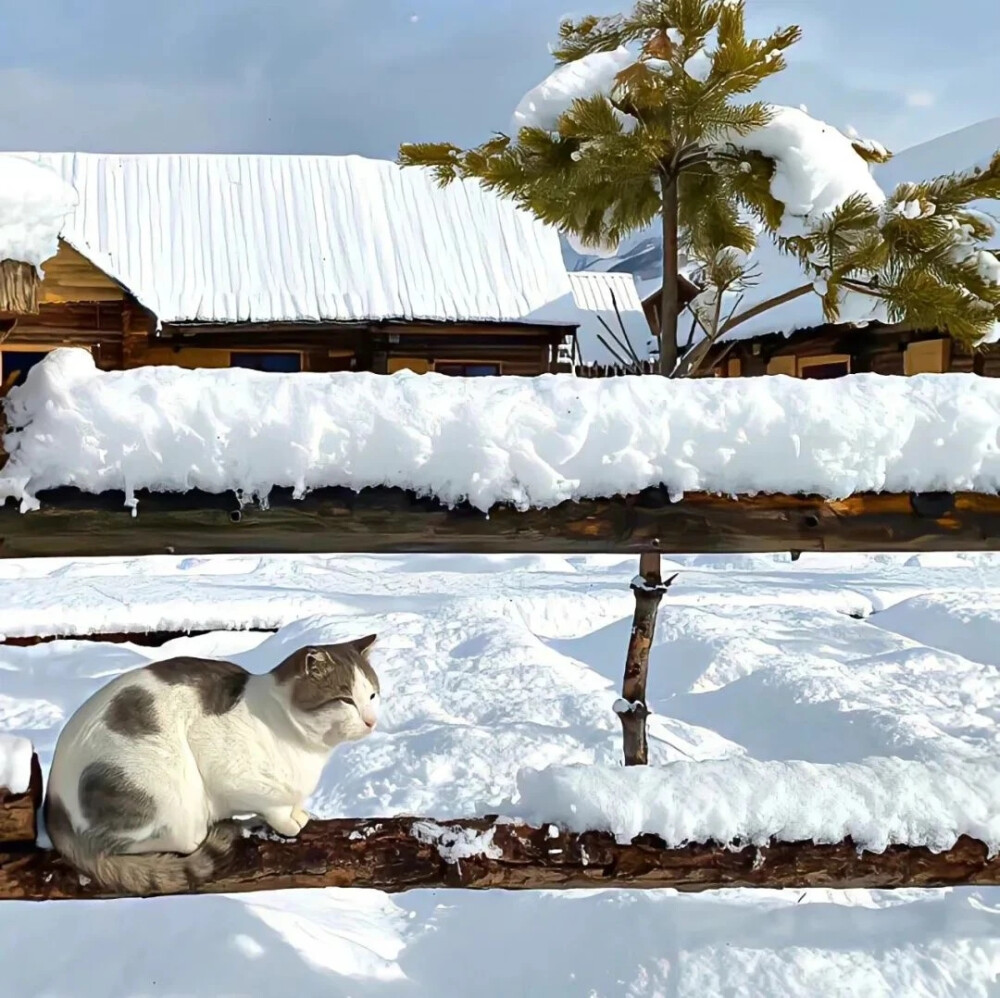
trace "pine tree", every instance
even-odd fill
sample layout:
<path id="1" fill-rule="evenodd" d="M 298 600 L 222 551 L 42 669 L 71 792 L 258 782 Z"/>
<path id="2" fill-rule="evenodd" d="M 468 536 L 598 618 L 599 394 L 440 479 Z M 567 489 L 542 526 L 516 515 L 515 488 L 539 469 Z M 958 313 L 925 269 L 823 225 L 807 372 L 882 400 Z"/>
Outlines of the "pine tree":
<path id="1" fill-rule="evenodd" d="M 792 236 L 781 227 L 785 207 L 771 192 L 775 160 L 740 143 L 772 120 L 773 108 L 749 97 L 762 82 L 785 68 L 784 54 L 801 36 L 797 26 L 782 28 L 764 38 L 747 38 L 743 0 L 640 0 L 628 14 L 563 22 L 553 54 L 558 64 L 586 66 L 628 45 L 634 54 L 603 91 L 574 99 L 551 129 L 529 124 L 512 137 L 500 133 L 470 151 L 447 143 L 404 144 L 399 151 L 402 165 L 432 167 L 441 184 L 472 177 L 590 246 L 612 244 L 660 219 L 663 237 L 663 284 L 659 329 L 661 374 L 679 377 L 696 371 L 719 336 L 765 310 L 806 294 L 820 294 L 826 321 L 839 321 L 846 293 L 877 300 L 886 320 L 941 330 L 969 344 L 979 339 L 1000 319 L 1000 263 L 983 245 L 994 233 L 990 219 L 969 207 L 978 198 L 1000 198 L 1000 153 L 985 169 L 900 187 L 881 205 L 858 193 Z M 745 262 L 761 231 L 800 263 L 804 281 L 740 313 L 724 307 L 755 281 Z M 689 307 L 703 337 L 678 350 L 680 253 L 699 264 L 696 274 L 703 291 Z M 853 150 L 867 162 L 885 162 L 889 154 L 878 145 L 857 140 Z"/>

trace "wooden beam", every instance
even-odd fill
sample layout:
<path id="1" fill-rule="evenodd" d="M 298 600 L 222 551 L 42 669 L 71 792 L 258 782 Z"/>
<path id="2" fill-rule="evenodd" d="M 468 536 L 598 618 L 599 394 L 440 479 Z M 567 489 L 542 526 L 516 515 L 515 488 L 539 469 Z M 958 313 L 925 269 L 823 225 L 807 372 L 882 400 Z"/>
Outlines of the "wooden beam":
<path id="1" fill-rule="evenodd" d="M 488 818 L 437 822 L 423 818 L 399 817 L 387 819 L 314 821 L 294 840 L 250 837 L 239 840 L 224 869 L 212 881 L 195 889 L 195 893 L 223 893 L 315 887 L 363 887 L 395 892 L 421 888 L 514 889 L 673 888 L 689 892 L 731 887 L 871 889 L 1000 884 L 1000 858 L 989 859 L 985 844 L 963 836 L 949 851 L 935 854 L 924 848 L 891 847 L 880 854 L 860 852 L 851 840 L 831 845 L 782 843 L 732 850 L 711 843 L 669 850 L 653 836 L 645 836 L 623 845 L 604 832 L 566 833 L 551 826 L 531 827 Z M 85 883 L 50 850 L 0 854 L 0 899 L 47 900 L 110 897 L 90 883 Z M 460 849 L 457 860 L 448 847 L 457 840 L 473 847 Z"/>
<path id="2" fill-rule="evenodd" d="M 37 810 L 41 806 L 42 788 L 42 775 L 37 755 L 32 755 L 29 789 L 25 793 L 14 794 L 0 785 L 0 852 L 4 847 L 33 845 L 37 837 Z"/>
<path id="3" fill-rule="evenodd" d="M 466 506 L 448 510 L 436 501 L 396 489 L 370 489 L 357 494 L 346 489 L 322 489 L 296 501 L 287 489 L 272 492 L 267 509 L 239 506 L 233 495 L 138 493 L 138 515 L 133 518 L 120 492 L 92 496 L 70 488 L 40 494 L 41 510 L 23 514 L 11 502 L 0 507 L 0 558 L 154 555 L 158 554 L 383 552 L 556 553 L 727 552 L 1000 550 L 1000 496 L 863 494 L 835 502 L 807 496 L 765 495 L 736 499 L 695 493 L 672 503 L 664 490 L 652 489 L 631 497 L 567 502 L 555 508 L 522 512 L 500 506 L 487 515 Z"/>

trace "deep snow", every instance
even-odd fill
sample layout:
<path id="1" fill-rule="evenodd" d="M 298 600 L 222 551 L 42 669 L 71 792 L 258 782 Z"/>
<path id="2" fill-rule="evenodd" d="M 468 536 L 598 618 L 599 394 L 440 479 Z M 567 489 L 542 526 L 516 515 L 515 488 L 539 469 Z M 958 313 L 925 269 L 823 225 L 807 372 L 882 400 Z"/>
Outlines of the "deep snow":
<path id="1" fill-rule="evenodd" d="M 309 891 L 99 903 L 3 903 L 0 912 L 6 986 L 17 995 L 422 995 L 780 995 L 977 996 L 995 993 L 1000 971 L 1000 889 L 946 891 L 727 891 L 687 897 L 668 891 L 522 894 L 422 891 L 390 897 L 372 891 Z M 349 557 L 0 562 L 0 631 L 85 628 L 284 626 L 279 634 L 213 633 L 155 649 L 68 640 L 29 648 L 0 647 L 0 730 L 32 738 L 46 768 L 60 723 L 91 691 L 125 668 L 181 652 L 226 656 L 260 670 L 306 638 L 335 638 L 376 629 L 384 702 L 378 733 L 336 755 L 311 806 L 319 816 L 418 813 L 440 818 L 484 808 L 514 795 L 519 768 L 618 762 L 621 730 L 610 708 L 616 698 L 630 619 L 634 559 L 569 557 Z M 683 571 L 664 603 L 650 668 L 653 761 L 735 758 L 832 764 L 891 757 L 940 764 L 991 761 L 1000 751 L 1000 678 L 992 650 L 1000 636 L 1000 562 L 988 556 L 805 556 L 794 565 L 784 557 L 674 558 L 664 567 Z M 947 626 L 912 638 L 932 611 Z"/>

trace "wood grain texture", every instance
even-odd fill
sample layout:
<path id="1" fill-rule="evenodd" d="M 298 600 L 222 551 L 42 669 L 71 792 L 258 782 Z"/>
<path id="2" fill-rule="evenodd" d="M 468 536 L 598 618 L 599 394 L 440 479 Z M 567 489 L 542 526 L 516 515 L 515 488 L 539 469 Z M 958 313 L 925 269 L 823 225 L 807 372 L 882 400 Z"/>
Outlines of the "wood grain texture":
<path id="1" fill-rule="evenodd" d="M 892 847 L 880 854 L 860 853 L 854 844 L 772 843 L 769 847 L 732 850 L 710 843 L 669 850 L 653 836 L 643 836 L 628 844 L 618 844 L 610 834 L 598 832 L 574 833 L 501 822 L 491 818 L 436 822 L 423 818 L 399 817 L 389 819 L 313 821 L 295 841 L 244 837 L 217 878 L 197 889 L 196 893 L 222 893 L 313 887 L 363 887 L 395 892 L 421 888 L 511 889 L 658 888 L 699 891 L 728 887 L 804 888 L 886 888 L 1000 884 L 1000 858 L 989 859 L 984 844 L 963 836 L 950 851 L 935 854 L 924 848 Z M 48 850 L 0 854 L 0 899 L 47 900 L 105 897 L 92 884 L 82 885 L 79 876 Z M 467 835 L 486 835 L 488 853 L 450 861 L 439 844 Z"/>
<path id="2" fill-rule="evenodd" d="M 42 794 L 42 774 L 37 755 L 32 755 L 29 788 L 25 793 L 14 794 L 0 785 L 0 850 L 11 845 L 33 845 L 37 837 L 37 810 L 41 806 Z"/>
<path id="3" fill-rule="evenodd" d="M 505 507 L 493 508 L 488 516 L 470 507 L 446 508 L 433 499 L 419 497 L 399 489 L 369 489 L 359 493 L 333 487 L 316 491 L 297 501 L 287 489 L 273 490 L 267 510 L 256 506 L 239 507 L 234 495 L 138 493 L 138 516 L 133 517 L 120 492 L 89 495 L 70 488 L 40 494 L 42 509 L 22 515 L 12 502 L 0 507 L 0 558 L 152 555 L 156 554 L 392 552 L 545 553 L 738 553 L 790 551 L 936 551 L 1000 550 L 1000 497 L 967 493 L 955 495 L 860 494 L 836 502 L 808 496 L 762 495 L 737 499 L 694 493 L 672 503 L 663 489 L 651 489 L 629 497 L 566 502 L 554 508 L 521 512 Z"/>

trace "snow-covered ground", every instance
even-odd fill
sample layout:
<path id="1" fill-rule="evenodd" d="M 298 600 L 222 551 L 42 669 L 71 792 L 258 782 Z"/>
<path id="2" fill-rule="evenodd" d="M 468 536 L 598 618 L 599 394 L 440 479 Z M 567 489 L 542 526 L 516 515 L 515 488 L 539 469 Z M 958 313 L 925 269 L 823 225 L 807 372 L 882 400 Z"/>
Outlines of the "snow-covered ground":
<path id="1" fill-rule="evenodd" d="M 0 904 L 4 987 L 16 995 L 511 995 L 758 995 L 970 996 L 995 994 L 1000 986 L 1000 889 L 944 891 L 731 891 L 684 897 L 669 891 L 534 892 L 530 893 L 422 891 L 393 896 L 370 891 L 326 890 L 139 901 Z M 177 628 L 280 627 L 278 634 L 218 631 L 158 648 L 63 641 L 28 648 L 0 647 L 0 731 L 33 739 L 46 769 L 60 724 L 88 694 L 123 669 L 181 652 L 228 657 L 261 671 L 300 643 L 376 631 L 385 705 L 373 738 L 338 751 L 311 806 L 318 816 L 414 813 L 444 817 L 480 810 L 514 796 L 518 769 L 556 764 L 617 763 L 621 731 L 613 713 L 629 626 L 634 559 L 581 557 L 349 556 L 0 563 L 0 633 Z M 682 573 L 665 601 L 650 668 L 653 761 L 746 756 L 756 760 L 835 764 L 890 757 L 945 766 L 994 760 L 1000 747 L 1000 559 L 983 556 L 804 556 L 794 565 L 785 557 L 672 558 Z"/>

